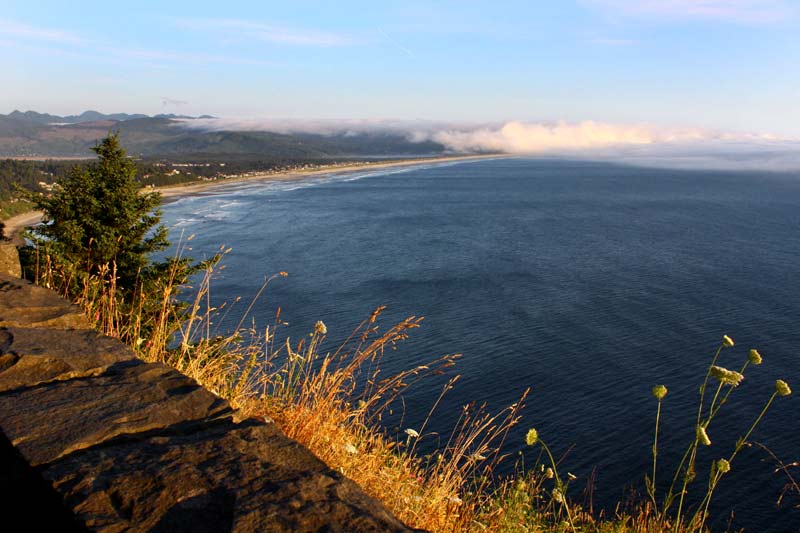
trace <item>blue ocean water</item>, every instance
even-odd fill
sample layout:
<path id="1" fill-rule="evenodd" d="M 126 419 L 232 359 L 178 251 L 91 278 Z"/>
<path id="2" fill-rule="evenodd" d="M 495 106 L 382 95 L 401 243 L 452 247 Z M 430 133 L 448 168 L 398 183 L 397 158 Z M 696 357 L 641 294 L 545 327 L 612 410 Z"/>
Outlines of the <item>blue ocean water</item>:
<path id="1" fill-rule="evenodd" d="M 516 401 L 527 387 L 533 388 L 520 423 L 504 448 L 512 455 L 524 450 L 524 431 L 533 426 L 558 456 L 565 455 L 562 468 L 578 475 L 576 498 L 594 470 L 594 506 L 609 506 L 633 489 L 643 493 L 643 475 L 648 472 L 656 403 L 649 390 L 660 382 L 671 390 L 664 402 L 659 478 L 665 481 L 693 435 L 699 385 L 723 333 L 735 338 L 736 346 L 723 352 L 719 365 L 738 370 L 751 347 L 764 355 L 764 365 L 749 368 L 744 382 L 709 429 L 713 445 L 702 451 L 701 460 L 726 457 L 770 396 L 776 378 L 787 380 L 798 393 L 777 400 L 751 439 L 765 444 L 786 462 L 800 460 L 800 357 L 800 174 L 666 170 L 601 163 L 532 159 L 500 159 L 357 173 L 297 182 L 239 184 L 166 204 L 163 217 L 175 241 L 181 231 L 194 235 L 192 254 L 198 258 L 211 255 L 222 245 L 233 247 L 211 293 L 220 302 L 253 297 L 267 275 L 288 270 L 290 277 L 274 281 L 255 308 L 254 317 L 265 326 L 280 306 L 291 337 L 300 339 L 318 319 L 327 323 L 331 349 L 378 305 L 387 305 L 386 325 L 410 315 L 425 316 L 424 324 L 383 363 L 387 373 L 420 364 L 446 353 L 463 353 L 455 371 L 463 376 L 441 405 L 429 429 L 445 433 L 468 401 L 486 402 L 495 411 Z M 716 527 L 743 527 L 750 531 L 800 531 L 800 511 L 774 505 L 785 480 L 760 448 L 744 450 L 720 485 L 713 509 Z M 403 427 L 419 427 L 444 383 L 445 377 L 419 385 L 405 393 Z M 703 492 L 702 480 L 692 490 Z"/>

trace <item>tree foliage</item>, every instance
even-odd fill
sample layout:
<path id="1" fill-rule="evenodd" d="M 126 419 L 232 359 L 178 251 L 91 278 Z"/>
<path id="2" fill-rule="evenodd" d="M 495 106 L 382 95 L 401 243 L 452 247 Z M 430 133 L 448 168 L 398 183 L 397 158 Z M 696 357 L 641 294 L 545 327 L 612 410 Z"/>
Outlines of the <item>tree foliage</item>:
<path id="1" fill-rule="evenodd" d="M 116 134 L 112 134 L 102 140 L 93 150 L 98 156 L 97 160 L 84 167 L 75 167 L 65 180 L 60 181 L 52 194 L 33 194 L 29 197 L 44 214 L 44 224 L 36 228 L 33 238 L 37 245 L 46 247 L 63 262 L 94 276 L 110 265 L 114 265 L 117 286 L 124 292 L 135 289 L 136 280 L 146 280 L 162 270 L 151 263 L 150 254 L 168 247 L 166 228 L 160 224 L 160 194 L 156 192 L 141 192 L 136 179 L 136 164 L 127 158 Z"/>

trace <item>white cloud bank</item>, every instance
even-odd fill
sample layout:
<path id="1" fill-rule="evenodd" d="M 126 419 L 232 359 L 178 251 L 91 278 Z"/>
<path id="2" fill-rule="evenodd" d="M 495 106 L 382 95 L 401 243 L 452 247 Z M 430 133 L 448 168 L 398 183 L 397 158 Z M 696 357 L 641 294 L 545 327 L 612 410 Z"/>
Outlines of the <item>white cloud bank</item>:
<path id="1" fill-rule="evenodd" d="M 591 121 L 576 123 L 559 122 L 555 123 L 527 123 L 512 120 L 498 128 L 482 128 L 467 130 L 444 130 L 433 133 L 430 138 L 458 151 L 495 150 L 518 154 L 533 154 L 549 152 L 570 152 L 629 145 L 646 145 L 663 142 L 690 141 L 705 138 L 701 131 L 661 131 L 645 126 L 616 125 Z"/>
<path id="2" fill-rule="evenodd" d="M 512 121 L 504 123 L 471 125 L 428 122 L 370 120 L 216 119 L 185 119 L 180 123 L 189 128 L 213 131 L 269 131 L 279 133 L 307 133 L 324 135 L 370 133 L 390 133 L 404 136 L 413 142 L 434 141 L 455 152 L 498 152 L 526 156 L 562 157 L 625 162 L 635 164 L 687 168 L 743 169 L 758 170 L 800 170 L 800 139 L 780 138 L 772 135 L 723 133 L 700 129 L 663 128 L 647 125 L 613 124 L 593 121 L 573 122 L 532 122 Z"/>

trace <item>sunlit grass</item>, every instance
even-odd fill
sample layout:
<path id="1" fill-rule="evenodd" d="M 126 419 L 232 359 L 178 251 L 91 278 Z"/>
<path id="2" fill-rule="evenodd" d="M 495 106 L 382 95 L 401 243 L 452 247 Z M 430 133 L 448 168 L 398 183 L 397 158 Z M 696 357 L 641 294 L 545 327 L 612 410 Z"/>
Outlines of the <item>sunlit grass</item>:
<path id="1" fill-rule="evenodd" d="M 330 466 L 354 480 L 369 494 L 381 500 L 399 518 L 414 527 L 435 531 L 693 532 L 707 530 L 708 508 L 716 491 L 776 398 L 792 393 L 788 384 L 778 379 L 761 412 L 734 444 L 730 454 L 719 453 L 707 464 L 700 465 L 697 452 L 700 446 L 722 447 L 714 441 L 712 423 L 735 389 L 743 383 L 748 367 L 762 364 L 761 353 L 751 349 L 738 372 L 716 365 L 721 351 L 735 346 L 732 338 L 724 336 L 703 378 L 692 435 L 682 459 L 675 469 L 658 463 L 658 440 L 662 411 L 670 406 L 666 386 L 652 388 L 657 401 L 651 471 L 643 475 L 646 498 L 618 504 L 614 512 L 605 515 L 577 503 L 575 479 L 534 428 L 527 429 L 524 452 L 509 458 L 503 450 L 511 428 L 518 425 L 528 392 L 507 408 L 493 414 L 472 401 L 463 407 L 450 435 L 438 449 L 423 456 L 419 449 L 430 449 L 428 425 L 445 394 L 457 385 L 458 376 L 451 374 L 459 354 L 448 355 L 390 376 L 380 372 L 383 358 L 421 324 L 422 318 L 412 316 L 387 329 L 381 325 L 381 307 L 359 325 L 340 346 L 326 352 L 328 329 L 321 319 L 304 338 L 293 342 L 282 336 L 284 324 L 279 311 L 270 324 L 258 326 L 251 314 L 258 297 L 287 274 L 282 272 L 267 278 L 242 312 L 240 299 L 216 309 L 211 302 L 211 283 L 224 251 L 206 266 L 192 287 L 182 287 L 181 294 L 194 296 L 183 306 L 176 306 L 177 265 L 157 294 L 136 293 L 132 304 L 120 305 L 113 264 L 97 270 L 98 275 L 81 279 L 75 299 L 100 331 L 128 342 L 143 360 L 171 365 L 229 402 L 244 415 L 275 422 L 288 436 L 303 444 Z M 444 375 L 441 392 L 424 423 L 392 437 L 383 428 L 383 418 L 408 387 Z M 76 280 L 46 256 L 38 258 L 37 283 L 62 291 Z M 216 328 L 233 314 L 241 317 L 232 332 L 221 334 Z M 514 474 L 504 476 L 496 474 L 498 464 L 515 462 Z M 672 480 L 664 494 L 658 493 L 657 477 Z M 141 311 L 156 302 L 157 313 L 146 315 Z M 178 246 L 178 258 L 183 254 L 185 243 Z M 693 489 L 697 494 L 691 502 L 688 496 Z"/>

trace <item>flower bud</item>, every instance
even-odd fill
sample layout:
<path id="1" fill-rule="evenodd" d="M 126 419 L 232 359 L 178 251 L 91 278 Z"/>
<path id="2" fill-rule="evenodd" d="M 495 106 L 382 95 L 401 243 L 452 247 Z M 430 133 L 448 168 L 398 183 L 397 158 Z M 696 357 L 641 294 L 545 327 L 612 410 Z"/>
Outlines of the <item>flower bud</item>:
<path id="1" fill-rule="evenodd" d="M 732 347 L 734 346 L 734 342 L 732 338 L 727 335 L 723 335 L 723 346 L 727 348 Z"/>
<path id="2" fill-rule="evenodd" d="M 654 387 L 653 386 L 652 392 L 653 396 L 657 398 L 658 400 L 662 400 L 666 395 L 668 391 L 668 389 L 663 385 L 658 385 Z"/>
<path id="3" fill-rule="evenodd" d="M 783 396 L 789 396 L 792 392 L 788 384 L 784 381 L 779 379 L 780 380 L 776 380 L 775 389 L 778 395 Z"/>

